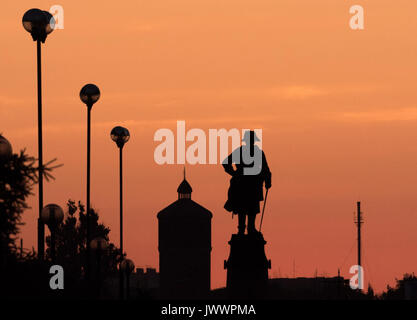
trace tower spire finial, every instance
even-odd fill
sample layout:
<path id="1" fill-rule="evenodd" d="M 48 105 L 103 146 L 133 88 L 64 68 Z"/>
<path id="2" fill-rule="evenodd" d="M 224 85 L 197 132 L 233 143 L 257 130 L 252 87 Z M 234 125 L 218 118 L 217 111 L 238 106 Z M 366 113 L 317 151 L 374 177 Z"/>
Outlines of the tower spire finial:
<path id="1" fill-rule="evenodd" d="M 179 197 L 179 199 L 191 199 L 191 196 L 192 188 L 186 179 L 186 169 L 184 164 L 183 171 L 183 180 L 180 184 L 177 190 Z"/>

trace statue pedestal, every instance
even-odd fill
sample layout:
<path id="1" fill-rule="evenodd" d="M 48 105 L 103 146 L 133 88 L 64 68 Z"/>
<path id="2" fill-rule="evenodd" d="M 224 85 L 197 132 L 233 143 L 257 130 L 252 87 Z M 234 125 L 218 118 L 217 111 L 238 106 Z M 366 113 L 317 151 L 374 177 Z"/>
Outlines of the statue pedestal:
<path id="1" fill-rule="evenodd" d="M 236 299 L 262 298 L 266 295 L 268 276 L 268 271 L 271 267 L 271 261 L 266 258 L 264 247 L 266 243 L 261 232 L 254 234 L 243 235 L 233 234 L 229 242 L 230 246 L 230 254 L 228 260 L 224 262 L 224 268 L 227 269 L 227 283 L 226 285 L 229 297 Z"/>

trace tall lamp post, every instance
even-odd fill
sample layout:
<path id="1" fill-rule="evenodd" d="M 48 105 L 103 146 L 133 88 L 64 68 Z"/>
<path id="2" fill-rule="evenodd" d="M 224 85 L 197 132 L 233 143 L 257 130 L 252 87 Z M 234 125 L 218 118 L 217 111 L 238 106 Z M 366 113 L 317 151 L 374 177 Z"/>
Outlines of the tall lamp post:
<path id="1" fill-rule="evenodd" d="M 56 230 L 63 220 L 64 216 L 63 210 L 59 205 L 53 204 L 47 204 L 43 209 L 41 213 L 41 219 L 44 224 L 48 225 L 51 235 L 51 257 L 52 263 L 55 263 L 56 257 Z"/>
<path id="2" fill-rule="evenodd" d="M 22 23 L 25 30 L 31 34 L 33 41 L 36 41 L 37 45 L 37 84 L 38 106 L 38 142 L 39 188 L 39 205 L 38 228 L 38 255 L 41 260 L 44 256 L 44 225 L 41 220 L 41 214 L 43 207 L 43 167 L 42 124 L 42 91 L 41 68 L 41 43 L 45 42 L 47 35 L 53 31 L 55 26 L 55 21 L 53 17 L 49 12 L 38 9 L 29 9 L 24 15 L 22 19 Z"/>
<path id="3" fill-rule="evenodd" d="M 12 147 L 10 143 L 5 137 L 0 134 L 0 160 L 3 161 L 9 160 L 12 155 L 13 152 Z"/>
<path id="4" fill-rule="evenodd" d="M 91 232 L 90 227 L 90 162 L 91 140 L 91 111 L 93 104 L 99 100 L 100 96 L 100 90 L 96 85 L 92 84 L 87 84 L 83 86 L 80 92 L 80 98 L 83 103 L 87 105 L 87 174 L 86 195 L 87 217 L 86 240 L 87 260 L 86 265 L 87 279 L 90 279 L 90 243 Z"/>
<path id="5" fill-rule="evenodd" d="M 0 174 L 3 174 L 3 170 L 7 167 L 6 163 L 11 159 L 13 152 L 12 147 L 10 143 L 5 137 L 0 134 Z M 5 270 L 7 254 L 6 255 L 7 249 L 7 245 L 6 241 L 2 241 L 5 239 L 0 239 L 0 269 L 1 269 Z"/>
<path id="6" fill-rule="evenodd" d="M 129 140 L 130 136 L 129 132 L 125 127 L 117 126 L 112 129 L 111 134 L 111 139 L 116 143 L 119 150 L 119 162 L 120 194 L 120 258 L 120 262 L 123 263 L 123 203 L 123 173 L 122 169 L 123 169 L 122 152 L 124 144 Z M 123 299 L 123 273 L 122 268 L 120 268 L 119 275 L 120 279 L 119 280 L 119 295 L 120 299 Z"/>
<path id="7" fill-rule="evenodd" d="M 104 238 L 100 237 L 95 237 L 91 242 L 91 249 L 95 251 L 97 260 L 96 261 L 97 266 L 96 273 L 96 294 L 97 298 L 99 298 L 101 289 L 101 259 L 102 255 L 106 250 L 108 246 L 108 243 Z"/>
<path id="8" fill-rule="evenodd" d="M 133 271 L 135 267 L 135 266 L 132 260 L 128 259 L 121 261 L 120 268 L 122 272 L 122 273 L 126 275 L 126 299 L 129 299 L 130 293 L 130 276 Z"/>

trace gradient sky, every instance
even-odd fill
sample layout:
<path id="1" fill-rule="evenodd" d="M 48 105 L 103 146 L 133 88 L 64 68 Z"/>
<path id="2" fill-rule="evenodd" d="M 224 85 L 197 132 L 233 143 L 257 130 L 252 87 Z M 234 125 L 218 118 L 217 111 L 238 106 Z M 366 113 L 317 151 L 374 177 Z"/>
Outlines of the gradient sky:
<path id="1" fill-rule="evenodd" d="M 177 198 L 176 189 L 182 178 L 182 165 L 158 166 L 153 159 L 155 131 L 161 127 L 175 129 L 177 120 L 185 120 L 187 128 L 262 128 L 264 148 L 273 176 L 263 228 L 268 258 L 272 260 L 271 277 L 286 276 L 295 276 L 336 275 L 339 267 L 343 276 L 349 277 L 349 268 L 356 260 L 354 213 L 357 199 L 362 201 L 365 223 L 363 229 L 365 281 L 380 291 L 404 273 L 416 271 L 417 226 L 415 187 L 417 180 L 417 93 L 415 89 L 417 45 L 415 38 L 417 3 L 409 0 L 388 1 L 280 0 L 220 0 L 84 1 L 17 1 L 5 0 L 0 11 L 0 72 L 0 130 L 17 151 L 25 147 L 31 155 L 37 156 L 35 44 L 21 25 L 21 17 L 28 8 L 37 7 L 47 10 L 56 3 L 64 7 L 65 29 L 52 32 L 43 48 L 44 120 L 44 159 L 56 158 L 65 166 L 55 171 L 56 181 L 46 184 L 44 202 L 64 205 L 69 198 L 85 202 L 86 108 L 79 100 L 79 90 L 86 83 L 97 83 L 103 95 L 92 111 L 92 205 L 98 209 L 103 222 L 112 229 L 111 240 L 118 244 L 118 151 L 108 135 L 114 125 L 123 125 L 129 129 L 132 137 L 125 147 L 125 249 L 138 267 L 158 266 L 156 213 Z M 194 190 L 192 198 L 213 212 L 212 288 L 224 286 L 226 277 L 223 261 L 228 255 L 230 234 L 236 231 L 237 222 L 223 208 L 229 180 L 220 165 L 187 165 L 187 177 Z M 24 212 L 23 235 L 25 248 L 36 247 L 37 197 L 32 195 L 28 203 L 35 209 Z M 365 31 L 354 31 L 349 28 L 349 7 L 356 3 L 365 8 Z"/>

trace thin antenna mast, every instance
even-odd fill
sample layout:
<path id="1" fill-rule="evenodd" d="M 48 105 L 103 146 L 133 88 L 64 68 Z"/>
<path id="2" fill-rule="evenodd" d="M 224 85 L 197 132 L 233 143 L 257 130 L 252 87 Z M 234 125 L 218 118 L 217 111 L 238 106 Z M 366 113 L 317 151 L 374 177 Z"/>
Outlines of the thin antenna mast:
<path id="1" fill-rule="evenodd" d="M 359 200 L 357 203 L 357 214 L 356 218 L 355 223 L 357 226 L 357 252 L 358 256 L 357 258 L 358 262 L 357 263 L 360 268 L 358 272 L 358 278 L 359 290 L 362 286 L 362 282 L 361 284 L 362 276 L 360 273 L 362 264 L 361 259 L 361 224 L 363 224 L 363 219 L 361 209 L 361 203 Z"/>

